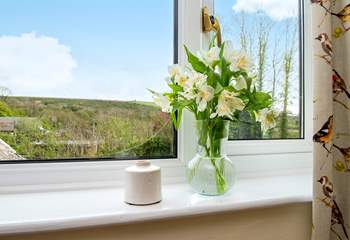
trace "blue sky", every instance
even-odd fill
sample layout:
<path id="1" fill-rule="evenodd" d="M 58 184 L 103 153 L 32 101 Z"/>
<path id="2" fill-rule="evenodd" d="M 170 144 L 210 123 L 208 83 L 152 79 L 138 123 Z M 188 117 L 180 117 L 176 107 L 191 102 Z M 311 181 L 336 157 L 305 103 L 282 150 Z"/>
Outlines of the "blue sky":
<path id="1" fill-rule="evenodd" d="M 277 71 L 277 82 L 276 101 L 275 105 L 277 110 L 282 108 L 282 91 L 284 82 L 283 61 L 283 54 L 287 45 L 288 46 L 294 41 L 296 52 L 295 50 L 293 65 L 293 71 L 290 84 L 289 99 L 289 110 L 295 114 L 299 113 L 299 95 L 300 91 L 299 80 L 299 55 L 298 50 L 299 48 L 297 39 L 292 40 L 290 36 L 292 31 L 289 32 L 288 38 L 286 38 L 286 26 L 289 25 L 298 29 L 298 0 L 215 0 L 215 12 L 221 23 L 223 35 L 223 39 L 227 40 L 231 40 L 236 48 L 240 48 L 240 22 L 244 14 L 245 23 L 252 42 L 250 49 L 248 49 L 248 54 L 257 62 L 258 45 L 257 36 L 259 21 L 263 21 L 265 25 L 270 25 L 267 49 L 267 53 L 266 68 L 263 87 L 265 91 L 272 91 L 272 61 L 274 49 L 276 49 L 276 58 L 279 63 Z"/>
<path id="2" fill-rule="evenodd" d="M 0 49 L 2 43 L 7 50 L 7 58 L 13 58 L 13 64 L 9 66 L 0 63 L 0 82 L 9 87 L 15 95 L 117 99 L 149 99 L 147 88 L 163 89 L 167 66 L 173 62 L 173 9 L 172 1 L 147 0 L 139 1 L 91 0 L 23 0 L 19 1 L 7 0 L 1 0 L 0 5 Z M 28 53 L 28 48 L 38 48 L 38 52 L 45 51 L 62 60 L 62 64 L 52 61 L 44 61 L 43 56 L 38 57 L 35 51 Z M 56 82 L 49 84 L 51 74 L 35 73 L 40 70 L 40 66 L 46 69 L 52 69 L 51 73 L 56 73 Z M 31 69 L 22 69 L 23 74 L 14 73 L 15 68 L 28 68 L 30 64 Z M 31 33 L 28 38 L 22 35 Z M 46 42 L 42 37 L 49 37 Z M 27 63 L 21 59 L 28 59 Z M 60 72 L 67 73 L 60 76 Z"/>
<path id="3" fill-rule="evenodd" d="M 173 63 L 173 4 L 171 0 L 148 0 L 128 1 L 106 0 L 1 0 L 0 5 L 0 67 L 0 86 L 4 85 L 10 88 L 15 96 L 27 96 L 64 97 L 99 99 L 136 100 L 151 100 L 150 95 L 146 89 L 150 88 L 160 91 L 167 89 L 164 80 L 167 73 L 167 66 Z M 234 26 L 231 18 L 236 16 L 245 11 L 254 23 L 253 16 L 258 12 L 267 16 L 275 25 L 270 38 L 274 40 L 281 35 L 281 28 L 286 19 L 297 17 L 291 9 L 295 8 L 297 0 L 215 0 L 216 13 L 222 18 L 225 39 L 232 39 L 238 48 L 238 32 L 229 35 L 225 26 Z"/>

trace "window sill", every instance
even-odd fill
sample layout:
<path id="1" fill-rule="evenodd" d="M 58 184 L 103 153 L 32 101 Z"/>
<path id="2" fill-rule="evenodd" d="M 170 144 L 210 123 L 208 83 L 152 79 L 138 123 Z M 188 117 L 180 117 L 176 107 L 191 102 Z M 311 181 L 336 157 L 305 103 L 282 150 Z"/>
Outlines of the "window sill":
<path id="1" fill-rule="evenodd" d="M 163 186 L 163 200 L 159 204 L 147 206 L 131 206 L 123 202 L 123 189 L 113 188 L 52 192 L 45 192 L 14 194 L 3 194 L 0 199 L 0 234 L 6 234 L 55 230 L 113 224 L 118 224 L 187 216 L 228 211 L 232 211 L 272 206 L 291 203 L 308 202 L 312 200 L 312 178 L 310 173 L 294 175 L 244 179 L 239 180 L 232 191 L 223 196 L 213 197 L 203 196 L 193 193 L 187 184 L 171 184 Z"/>

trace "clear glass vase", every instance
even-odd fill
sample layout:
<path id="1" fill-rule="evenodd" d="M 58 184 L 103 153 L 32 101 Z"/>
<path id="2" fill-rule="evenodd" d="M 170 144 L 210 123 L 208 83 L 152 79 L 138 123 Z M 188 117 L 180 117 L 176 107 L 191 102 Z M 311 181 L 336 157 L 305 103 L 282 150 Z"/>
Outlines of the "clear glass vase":
<path id="1" fill-rule="evenodd" d="M 221 195 L 227 192 L 232 187 L 235 180 L 235 168 L 233 163 L 227 156 L 225 152 L 225 144 L 228 139 L 229 120 L 214 119 L 212 120 L 196 120 L 196 127 L 198 140 L 197 153 L 194 158 L 187 163 L 186 173 L 188 182 L 196 192 L 205 195 Z"/>

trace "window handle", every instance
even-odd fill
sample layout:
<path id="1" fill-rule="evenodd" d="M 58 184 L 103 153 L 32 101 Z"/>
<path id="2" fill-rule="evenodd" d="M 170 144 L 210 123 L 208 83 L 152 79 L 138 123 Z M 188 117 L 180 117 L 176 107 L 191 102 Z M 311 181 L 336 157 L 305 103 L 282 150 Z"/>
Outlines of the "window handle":
<path id="1" fill-rule="evenodd" d="M 221 29 L 219 21 L 215 16 L 209 14 L 209 11 L 207 7 L 204 7 L 202 10 L 202 24 L 203 32 L 209 32 L 214 31 L 216 34 L 217 45 L 220 47 L 222 42 Z"/>

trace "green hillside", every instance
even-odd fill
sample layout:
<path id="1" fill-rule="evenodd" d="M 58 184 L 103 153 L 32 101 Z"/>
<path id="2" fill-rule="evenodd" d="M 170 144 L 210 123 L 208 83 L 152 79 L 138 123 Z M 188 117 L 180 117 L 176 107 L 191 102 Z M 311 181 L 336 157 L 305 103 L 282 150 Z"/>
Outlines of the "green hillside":
<path id="1" fill-rule="evenodd" d="M 19 97 L 9 97 L 6 101 L 8 116 L 16 117 L 15 132 L 0 132 L 0 138 L 9 144 L 20 154 L 28 159 L 54 159 L 110 157 L 131 157 L 136 156 L 152 157 L 173 155 L 173 130 L 168 115 L 161 112 L 151 103 L 133 101 L 129 102 L 76 99 L 66 99 Z"/>

